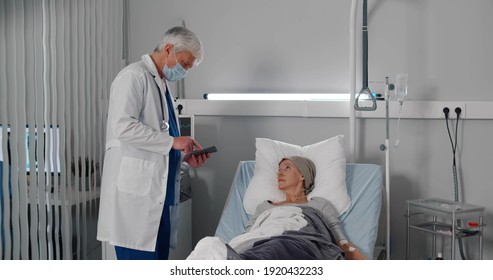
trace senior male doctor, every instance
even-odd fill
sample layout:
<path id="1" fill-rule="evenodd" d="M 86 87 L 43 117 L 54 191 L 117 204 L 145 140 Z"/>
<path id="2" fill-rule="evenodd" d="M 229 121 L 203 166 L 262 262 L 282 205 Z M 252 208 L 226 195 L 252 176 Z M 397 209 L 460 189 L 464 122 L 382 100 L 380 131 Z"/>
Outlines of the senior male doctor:
<path id="1" fill-rule="evenodd" d="M 203 57 L 202 43 L 194 33 L 183 27 L 174 27 L 166 32 L 152 54 L 143 55 L 142 60 L 129 65 L 118 74 L 111 85 L 107 126 L 105 161 L 103 171 L 97 237 L 99 241 L 106 241 L 115 246 L 117 259 L 142 259 L 155 260 L 168 258 L 172 228 L 176 228 L 176 199 L 179 195 L 180 166 L 183 160 L 196 169 L 201 167 L 211 154 L 196 156 L 189 154 L 195 149 L 202 149 L 198 142 L 187 136 L 180 136 L 178 119 L 168 84 L 184 78 L 190 68 L 200 63 Z"/>

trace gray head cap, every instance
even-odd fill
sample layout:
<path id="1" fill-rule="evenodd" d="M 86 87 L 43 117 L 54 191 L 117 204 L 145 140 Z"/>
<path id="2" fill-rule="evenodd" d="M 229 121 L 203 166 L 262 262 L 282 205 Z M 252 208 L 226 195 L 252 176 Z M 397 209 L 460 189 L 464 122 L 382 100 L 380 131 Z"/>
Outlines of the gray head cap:
<path id="1" fill-rule="evenodd" d="M 305 195 L 307 195 L 313 190 L 314 186 L 314 182 L 316 174 L 316 170 L 315 165 L 310 159 L 304 157 L 298 156 L 290 156 L 292 157 L 283 158 L 284 161 L 284 159 L 288 159 L 292 161 L 298 169 L 303 176 L 304 177 L 304 181 Z"/>

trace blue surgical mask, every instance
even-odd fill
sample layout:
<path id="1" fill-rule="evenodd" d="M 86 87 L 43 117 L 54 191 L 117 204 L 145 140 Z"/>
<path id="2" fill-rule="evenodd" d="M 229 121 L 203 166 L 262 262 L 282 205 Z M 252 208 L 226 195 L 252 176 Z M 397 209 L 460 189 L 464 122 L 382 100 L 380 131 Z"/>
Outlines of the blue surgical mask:
<path id="1" fill-rule="evenodd" d="M 165 65 L 163 69 L 163 74 L 166 80 L 171 81 L 169 82 L 174 82 L 184 78 L 186 76 L 187 72 L 181 65 L 177 60 L 175 53 L 173 49 L 174 57 L 175 55 L 176 64 L 173 68 L 169 68 L 165 63 Z"/>

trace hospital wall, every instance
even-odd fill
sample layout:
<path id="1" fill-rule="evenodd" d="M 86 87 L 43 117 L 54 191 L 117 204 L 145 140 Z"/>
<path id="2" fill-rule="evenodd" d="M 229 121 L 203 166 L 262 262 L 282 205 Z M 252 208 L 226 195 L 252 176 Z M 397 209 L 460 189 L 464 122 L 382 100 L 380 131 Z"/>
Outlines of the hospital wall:
<path id="1" fill-rule="evenodd" d="M 204 93 L 219 92 L 349 92 L 349 23 L 350 1 L 342 0 L 326 1 L 262 0 L 240 1 L 213 0 L 203 1 L 183 0 L 177 1 L 143 0 L 129 2 L 129 45 L 130 63 L 139 60 L 142 54 L 151 52 L 165 30 L 185 20 L 187 26 L 199 35 L 204 44 L 205 59 L 196 69 L 192 69 L 185 80 L 186 98 L 201 99 Z M 493 2 L 485 0 L 385 1 L 370 0 L 368 8 L 369 42 L 369 72 L 370 90 L 381 91 L 385 75 L 393 79 L 398 72 L 409 73 L 409 86 L 408 99 L 428 101 L 492 101 L 490 85 L 493 74 L 493 34 L 486 29 L 493 26 Z M 264 137 L 302 145 L 310 144 L 338 134 L 349 136 L 349 121 L 345 118 L 244 117 L 227 116 L 196 116 L 196 138 L 203 146 L 216 145 L 219 150 L 203 168 L 192 171 L 193 197 L 193 237 L 194 243 L 204 236 L 213 235 L 239 161 L 255 159 L 255 137 Z M 454 200 L 451 146 L 444 119 L 401 119 L 400 124 L 400 143 L 397 149 L 391 148 L 391 255 L 393 259 L 405 259 L 405 200 L 435 197 Z M 487 214 L 484 224 L 493 224 L 491 199 L 493 195 L 492 149 L 490 144 L 493 140 L 493 120 L 463 120 L 459 122 L 458 153 L 459 181 L 464 201 L 485 207 Z M 357 162 L 384 164 L 384 153 L 378 149 L 385 139 L 385 119 L 357 119 Z M 484 259 L 493 259 L 493 232 L 486 226 L 484 237 Z M 391 143 L 396 140 L 397 120 L 391 119 Z M 361 61 L 361 51 L 357 52 L 357 61 Z M 358 49 L 362 42 L 358 36 L 357 43 Z M 358 88 L 361 77 L 358 69 Z"/>

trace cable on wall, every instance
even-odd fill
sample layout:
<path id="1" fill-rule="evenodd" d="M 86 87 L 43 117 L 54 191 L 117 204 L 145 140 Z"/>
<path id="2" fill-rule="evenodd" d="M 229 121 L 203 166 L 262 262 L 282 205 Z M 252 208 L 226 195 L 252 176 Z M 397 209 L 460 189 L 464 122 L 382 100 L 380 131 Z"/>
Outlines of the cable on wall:
<path id="1" fill-rule="evenodd" d="M 455 134 L 454 139 L 452 138 L 452 134 L 450 130 L 449 123 L 449 116 L 450 110 L 447 106 L 443 110 L 445 116 L 446 126 L 452 150 L 452 170 L 454 186 L 454 198 L 455 202 L 460 202 L 459 191 L 459 185 L 457 171 L 457 163 L 456 156 L 457 148 L 459 123 L 461 112 L 462 111 L 460 107 L 455 108 L 456 117 L 456 121 Z M 465 260 L 467 259 L 465 255 L 463 243 L 462 238 L 458 238 L 460 253 L 462 259 Z M 461 226 L 461 222 L 459 219 L 456 224 L 460 227 Z"/>

